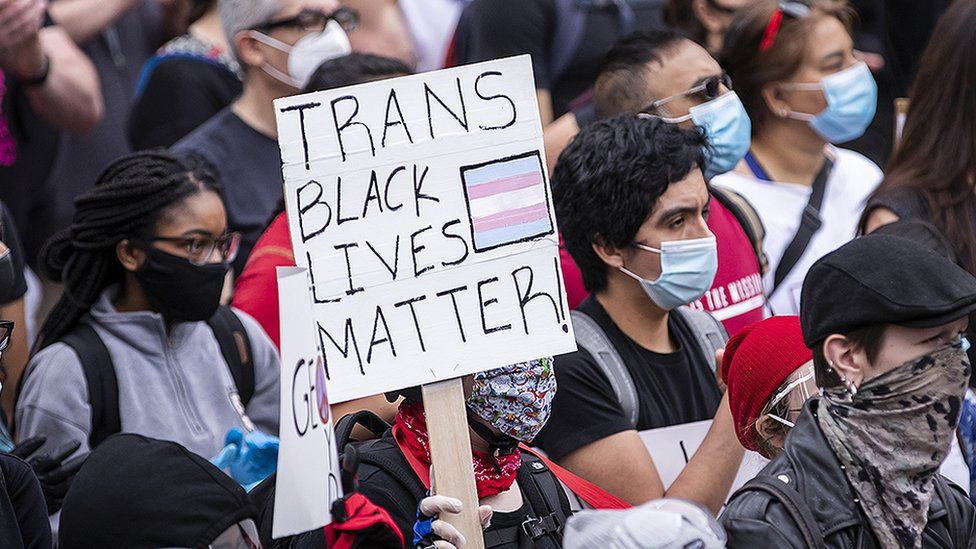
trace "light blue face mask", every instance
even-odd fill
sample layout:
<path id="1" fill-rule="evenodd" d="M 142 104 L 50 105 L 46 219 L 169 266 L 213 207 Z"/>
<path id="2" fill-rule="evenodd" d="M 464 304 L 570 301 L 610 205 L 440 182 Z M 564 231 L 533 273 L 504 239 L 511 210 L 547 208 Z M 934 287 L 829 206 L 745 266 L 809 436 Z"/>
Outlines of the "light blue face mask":
<path id="1" fill-rule="evenodd" d="M 735 92 L 731 91 L 706 103 L 690 108 L 689 113 L 690 120 L 704 130 L 711 150 L 706 147 L 706 165 L 703 171 L 706 182 L 714 177 L 732 170 L 741 160 L 749 150 L 751 137 L 751 121 L 741 101 Z"/>
<path id="2" fill-rule="evenodd" d="M 670 310 L 690 303 L 702 297 L 712 284 L 717 270 L 717 249 L 715 236 L 704 238 L 678 241 L 662 242 L 660 249 L 636 243 L 633 245 L 641 250 L 660 254 L 662 273 L 654 282 L 647 280 L 621 266 L 620 271 L 638 281 L 651 300 L 663 309 Z"/>
<path id="3" fill-rule="evenodd" d="M 825 110 L 816 115 L 794 112 L 788 113 L 791 118 L 807 121 L 816 132 L 831 143 L 842 143 L 861 136 L 873 119 L 877 106 L 877 85 L 866 63 L 858 62 L 852 66 L 822 79 L 820 83 L 788 83 L 785 87 L 800 90 L 822 90 L 828 105 Z"/>

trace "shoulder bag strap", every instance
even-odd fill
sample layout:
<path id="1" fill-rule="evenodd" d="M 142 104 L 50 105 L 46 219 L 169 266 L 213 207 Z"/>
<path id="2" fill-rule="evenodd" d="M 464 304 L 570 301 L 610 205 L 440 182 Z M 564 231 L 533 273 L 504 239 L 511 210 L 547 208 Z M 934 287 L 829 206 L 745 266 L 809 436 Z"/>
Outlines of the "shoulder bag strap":
<path id="1" fill-rule="evenodd" d="M 832 158 L 826 157 L 820 171 L 813 182 L 810 197 L 803 211 L 798 229 L 792 240 L 785 251 L 775 270 L 773 287 L 767 295 L 772 295 L 790 273 L 802 256 L 814 235 L 820 228 L 822 224 L 820 213 L 826 190 L 827 183 L 834 164 Z"/>

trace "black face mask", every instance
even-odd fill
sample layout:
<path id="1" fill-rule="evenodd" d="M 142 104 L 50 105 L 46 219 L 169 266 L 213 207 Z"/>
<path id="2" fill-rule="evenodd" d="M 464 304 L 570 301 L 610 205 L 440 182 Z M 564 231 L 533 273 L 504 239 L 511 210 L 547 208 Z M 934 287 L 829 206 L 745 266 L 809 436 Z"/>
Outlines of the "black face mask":
<path id="1" fill-rule="evenodd" d="M 144 250 L 147 256 L 145 261 L 135 274 L 151 306 L 169 321 L 202 321 L 211 318 L 218 308 L 224 280 L 230 264 L 224 262 L 199 266 L 191 264 L 188 259 L 165 252 L 152 246 L 145 246 Z"/>

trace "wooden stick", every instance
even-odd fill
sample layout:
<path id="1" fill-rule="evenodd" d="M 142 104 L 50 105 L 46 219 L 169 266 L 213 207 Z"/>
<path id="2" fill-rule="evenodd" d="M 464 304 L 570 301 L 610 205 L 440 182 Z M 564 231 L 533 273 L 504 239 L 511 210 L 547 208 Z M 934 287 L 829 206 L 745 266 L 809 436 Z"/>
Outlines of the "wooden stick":
<path id="1" fill-rule="evenodd" d="M 471 445 L 467 422 L 464 393 L 461 378 L 457 378 L 421 386 L 422 390 L 434 472 L 432 492 L 456 498 L 463 502 L 462 514 L 442 513 L 439 518 L 457 528 L 466 539 L 465 549 L 484 549 L 484 538 L 477 510 L 479 505 L 473 470 Z"/>

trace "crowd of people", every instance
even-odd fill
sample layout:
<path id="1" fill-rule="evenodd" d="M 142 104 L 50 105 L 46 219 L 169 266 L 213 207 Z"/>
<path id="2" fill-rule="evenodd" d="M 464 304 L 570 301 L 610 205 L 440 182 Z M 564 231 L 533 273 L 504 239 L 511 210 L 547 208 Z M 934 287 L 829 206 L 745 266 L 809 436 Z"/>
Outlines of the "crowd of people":
<path id="1" fill-rule="evenodd" d="M 448 516 L 465 511 L 458 494 L 436 493 L 423 392 L 413 387 L 332 405 L 346 494 L 332 506 L 329 526 L 273 540 L 279 424 L 281 315 L 276 268 L 296 266 L 285 207 L 275 99 L 530 53 L 559 240 L 559 260 L 578 350 L 554 357 L 541 356 L 462 378 L 484 548 L 976 548 L 976 348 L 976 170 L 976 2 L 851 0 L 0 0 L 0 548 L 326 548 L 368 547 L 457 549 L 471 544 Z M 704 435 L 677 472 L 655 459 L 654 432 L 704 422 Z"/>

